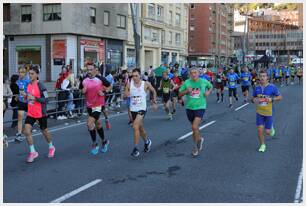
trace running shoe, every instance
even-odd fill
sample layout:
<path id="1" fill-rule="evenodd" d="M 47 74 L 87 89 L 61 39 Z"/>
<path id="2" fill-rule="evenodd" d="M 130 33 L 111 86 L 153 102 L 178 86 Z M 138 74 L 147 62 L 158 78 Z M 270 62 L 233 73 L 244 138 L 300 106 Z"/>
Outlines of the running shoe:
<path id="1" fill-rule="evenodd" d="M 197 143 L 197 147 L 198 151 L 201 151 L 203 149 L 203 145 L 204 139 L 202 136 L 199 141 Z"/>
<path id="2" fill-rule="evenodd" d="M 6 139 L 8 139 L 7 135 L 3 135 L 3 142 L 4 148 L 7 148 L 8 146 L 8 140 Z"/>
<path id="3" fill-rule="evenodd" d="M 235 101 L 238 101 L 238 97 L 234 98 L 237 100 Z"/>
<path id="4" fill-rule="evenodd" d="M 53 146 L 49 148 L 48 154 L 48 158 L 53 158 L 55 154 L 55 150 L 56 150 L 54 146 Z"/>
<path id="5" fill-rule="evenodd" d="M 173 116 L 176 112 L 176 110 L 173 110 L 172 113 Z"/>
<path id="6" fill-rule="evenodd" d="M 145 153 L 150 151 L 150 149 L 152 142 L 149 138 L 148 140 L 148 143 L 145 143 L 144 146 L 144 151 Z"/>
<path id="7" fill-rule="evenodd" d="M 193 157 L 198 156 L 199 152 L 199 151 L 197 147 L 194 147 L 192 151 L 192 156 L 195 156 Z"/>
<path id="8" fill-rule="evenodd" d="M 229 108 L 233 108 L 233 105 L 231 104 L 230 103 Z"/>
<path id="9" fill-rule="evenodd" d="M 172 120 L 173 118 L 172 114 L 170 113 L 168 114 L 169 120 Z"/>
<path id="10" fill-rule="evenodd" d="M 260 152 L 265 152 L 266 150 L 266 145 L 264 144 L 262 144 L 258 150 Z"/>
<path id="11" fill-rule="evenodd" d="M 110 130 L 111 126 L 109 120 L 107 120 L 109 119 L 105 120 L 106 129 L 109 130 Z"/>
<path id="12" fill-rule="evenodd" d="M 99 147 L 97 143 L 95 143 L 92 145 L 91 154 L 93 155 L 97 155 L 99 151 Z"/>
<path id="13" fill-rule="evenodd" d="M 38 152 L 34 151 L 36 152 L 30 152 L 28 156 L 26 161 L 29 163 L 32 163 L 38 156 Z"/>
<path id="14" fill-rule="evenodd" d="M 25 138 L 19 133 L 17 133 L 15 138 L 15 142 L 22 142 Z"/>
<path id="15" fill-rule="evenodd" d="M 109 140 L 105 140 L 102 144 L 101 151 L 102 153 L 106 153 L 108 149 L 110 141 L 109 143 Z"/>
<path id="16" fill-rule="evenodd" d="M 131 154 L 131 156 L 136 157 L 138 157 L 140 154 L 139 150 L 136 148 L 134 148 Z"/>
<path id="17" fill-rule="evenodd" d="M 221 102 L 220 98 L 218 101 L 217 99 L 217 103 L 221 103 Z"/>

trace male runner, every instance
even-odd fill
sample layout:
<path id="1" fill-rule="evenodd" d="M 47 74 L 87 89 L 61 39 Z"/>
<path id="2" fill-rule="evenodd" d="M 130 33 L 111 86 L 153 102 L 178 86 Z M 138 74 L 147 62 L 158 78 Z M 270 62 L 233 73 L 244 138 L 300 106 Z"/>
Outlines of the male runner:
<path id="1" fill-rule="evenodd" d="M 172 80 L 174 84 L 175 85 L 171 94 L 172 98 L 172 107 L 173 109 L 172 114 L 175 114 L 176 110 L 176 106 L 178 99 L 182 105 L 182 101 L 178 94 L 179 94 L 179 89 L 181 86 L 183 82 L 183 80 L 178 76 L 178 72 L 176 69 L 174 72 L 174 76 Z"/>
<path id="2" fill-rule="evenodd" d="M 239 79 L 239 77 L 236 72 L 235 74 L 233 68 L 230 68 L 230 70 L 228 74 L 227 75 L 228 86 L 229 92 L 229 102 L 230 100 L 229 108 L 233 108 L 232 96 L 234 96 L 236 100 L 237 101 L 238 101 L 237 92 L 237 82 Z"/>
<path id="3" fill-rule="evenodd" d="M 298 67 L 297 71 L 297 75 L 299 82 L 299 84 L 301 84 L 303 76 L 303 69 L 300 67 Z"/>
<path id="4" fill-rule="evenodd" d="M 146 81 L 141 80 L 140 75 L 141 74 L 140 69 L 134 69 L 132 73 L 132 79 L 125 88 L 125 97 L 130 97 L 131 99 L 130 108 L 133 120 L 134 138 L 134 148 L 131 154 L 134 157 L 138 157 L 140 154 L 138 147 L 139 139 L 140 135 L 144 141 L 144 153 L 149 152 L 152 142 L 148 137 L 145 131 L 144 127 L 143 122 L 147 109 L 146 94 L 148 90 L 153 94 L 153 109 L 156 110 L 157 108 L 156 96 L 156 92 L 150 83 Z"/>
<path id="5" fill-rule="evenodd" d="M 26 96 L 27 94 L 27 88 L 30 81 L 29 77 L 28 77 L 26 68 L 22 67 L 19 67 L 18 71 L 19 73 L 19 78 L 17 81 L 17 83 L 19 90 L 18 105 L 17 103 L 18 109 L 18 116 L 17 133 L 15 139 L 16 142 L 21 142 L 25 139 L 22 137 L 23 119 L 23 118 L 28 108 Z"/>
<path id="6" fill-rule="evenodd" d="M 175 86 L 173 82 L 169 77 L 167 72 L 166 71 L 162 73 L 162 77 L 163 77 L 161 81 L 160 80 L 160 85 L 158 90 L 162 90 L 162 100 L 164 105 L 164 109 L 166 113 L 168 116 L 169 120 L 172 120 L 173 118 L 173 116 L 171 112 L 170 111 L 170 105 L 171 95 L 171 91 Z"/>
<path id="7" fill-rule="evenodd" d="M 290 69 L 286 66 L 286 68 L 284 65 L 282 72 L 284 81 L 286 84 L 287 87 L 289 84 L 290 73 Z"/>
<path id="8" fill-rule="evenodd" d="M 33 162 L 38 156 L 38 152 L 36 151 L 33 143 L 32 132 L 32 128 L 35 122 L 38 121 L 43 135 L 45 138 L 49 146 L 48 157 L 50 158 L 54 157 L 55 152 L 55 148 L 52 142 L 52 138 L 47 128 L 47 111 L 46 107 L 48 99 L 48 95 L 47 90 L 42 83 L 38 81 L 39 70 L 37 66 L 29 68 L 30 83 L 27 88 L 27 92 L 26 97 L 28 101 L 28 106 L 27 104 L 28 109 L 27 116 L 25 122 L 24 134 L 25 134 L 30 150 L 29 154 L 26 161 L 29 163 Z"/>
<path id="9" fill-rule="evenodd" d="M 249 71 L 247 67 L 243 67 L 240 77 L 241 77 L 241 86 L 242 92 L 244 96 L 244 102 L 246 103 L 248 100 L 249 89 L 250 83 L 252 76 L 251 78 L 251 73 Z"/>
<path id="10" fill-rule="evenodd" d="M 273 137 L 275 134 L 275 130 L 273 124 L 273 114 L 274 110 L 273 103 L 274 101 L 278 101 L 282 99 L 282 97 L 279 91 L 275 85 L 269 83 L 268 81 L 268 77 L 266 71 L 263 70 L 259 72 L 260 84 L 254 89 L 253 94 L 252 102 L 256 104 L 256 121 L 260 146 L 258 150 L 260 152 L 265 152 L 266 148 L 265 142 L 264 129 L 264 127 L 266 131 L 266 135 L 269 135 Z"/>
<path id="11" fill-rule="evenodd" d="M 290 68 L 291 83 L 291 85 L 293 85 L 295 80 L 296 70 L 294 66 L 292 65 Z"/>
<path id="12" fill-rule="evenodd" d="M 211 92 L 213 87 L 209 81 L 205 80 L 199 78 L 199 71 L 194 67 L 190 69 L 190 79 L 186 80 L 179 90 L 180 91 L 179 96 L 181 97 L 186 95 L 186 111 L 188 119 L 192 126 L 193 138 L 195 145 L 192 151 L 192 155 L 197 156 L 203 147 L 204 138 L 200 136 L 199 126 L 204 115 L 206 107 L 206 99 Z"/>
<path id="13" fill-rule="evenodd" d="M 93 64 L 88 64 L 87 67 L 88 77 L 85 78 L 82 83 L 83 85 L 82 93 L 85 94 L 86 104 L 88 113 L 87 126 L 92 140 L 92 144 L 91 155 L 97 155 L 99 151 L 99 146 L 96 140 L 96 131 L 100 137 L 102 142 L 101 151 L 103 153 L 107 152 L 109 144 L 109 140 L 106 139 L 104 135 L 104 131 L 101 123 L 99 119 L 102 109 L 102 103 L 105 96 L 105 87 L 109 88 L 110 84 L 107 80 L 103 81 L 94 75 L 96 72 Z"/>
<path id="14" fill-rule="evenodd" d="M 217 103 L 223 102 L 224 92 L 224 80 L 226 80 L 226 77 L 225 76 L 222 68 L 219 68 L 216 75 L 215 82 L 216 87 L 217 91 Z M 221 101 L 220 98 L 220 94 L 221 96 Z"/>

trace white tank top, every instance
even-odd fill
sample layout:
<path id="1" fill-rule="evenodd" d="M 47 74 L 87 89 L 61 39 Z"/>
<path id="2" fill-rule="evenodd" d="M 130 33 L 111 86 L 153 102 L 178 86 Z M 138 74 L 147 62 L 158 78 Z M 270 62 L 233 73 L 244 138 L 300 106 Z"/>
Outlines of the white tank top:
<path id="1" fill-rule="evenodd" d="M 134 112 L 137 112 L 142 110 L 146 111 L 147 108 L 146 103 L 146 99 L 145 82 L 143 81 L 141 81 L 141 85 L 139 88 L 135 87 L 134 82 L 135 81 L 131 80 L 130 89 L 130 96 L 131 100 L 130 105 L 130 110 Z"/>

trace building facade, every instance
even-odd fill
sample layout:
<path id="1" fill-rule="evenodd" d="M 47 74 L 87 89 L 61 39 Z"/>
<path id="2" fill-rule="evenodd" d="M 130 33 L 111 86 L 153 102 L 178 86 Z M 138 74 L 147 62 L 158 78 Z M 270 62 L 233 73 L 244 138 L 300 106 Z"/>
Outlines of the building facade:
<path id="1" fill-rule="evenodd" d="M 146 70 L 151 66 L 154 68 L 162 64 L 166 64 L 166 65 L 178 63 L 181 65 L 185 64 L 187 60 L 188 34 L 188 4 L 173 3 L 171 4 L 145 3 L 143 4 L 134 4 L 136 10 L 138 8 L 138 23 L 141 35 L 140 46 L 140 67 L 142 71 Z M 130 8 L 129 7 L 128 24 L 128 39 L 125 46 L 126 55 L 125 62 L 125 68 L 134 68 L 136 65 L 136 58 L 132 17 Z"/>
<path id="2" fill-rule="evenodd" d="M 232 4 L 217 4 L 199 3 L 195 4 L 191 3 L 189 9 L 189 45 L 188 52 L 189 56 L 188 59 L 190 64 L 197 65 L 206 65 L 209 63 L 216 65 L 221 64 L 225 64 L 229 63 L 230 58 L 233 53 L 233 49 L 234 44 L 232 36 L 233 29 L 234 23 L 234 10 Z"/>
<path id="3" fill-rule="evenodd" d="M 127 39 L 127 26 L 128 4 L 58 4 L 24 4 L 4 4 L 4 51 L 5 55 L 4 64 L 4 74 L 11 75 L 17 72 L 18 67 L 24 64 L 35 64 L 40 66 L 41 70 L 40 79 L 46 81 L 55 81 L 61 69 L 62 65 L 71 65 L 76 75 L 84 65 L 89 58 L 94 62 L 104 62 L 109 70 L 123 66 L 124 62 L 124 43 Z"/>

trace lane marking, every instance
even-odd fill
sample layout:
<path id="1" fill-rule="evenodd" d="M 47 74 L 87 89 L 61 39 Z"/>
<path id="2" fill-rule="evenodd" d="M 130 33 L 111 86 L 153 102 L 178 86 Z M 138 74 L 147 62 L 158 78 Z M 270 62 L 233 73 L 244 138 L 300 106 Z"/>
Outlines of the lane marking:
<path id="1" fill-rule="evenodd" d="M 302 195 L 301 191 L 302 192 L 303 176 L 303 165 L 302 165 L 299 175 L 298 179 L 297 186 L 295 194 L 295 198 L 294 203 L 300 203 L 302 200 Z"/>
<path id="2" fill-rule="evenodd" d="M 93 186 L 101 182 L 103 180 L 99 179 L 97 179 L 83 186 L 79 187 L 79 188 L 68 193 L 50 202 L 51 203 L 60 203 L 70 198 L 87 189 L 88 189 Z"/>
<path id="3" fill-rule="evenodd" d="M 245 104 L 235 109 L 235 111 L 237 111 L 248 105 L 250 103 L 245 103 Z"/>
<path id="4" fill-rule="evenodd" d="M 217 121 L 214 120 L 198 128 L 201 130 L 204 129 L 204 128 L 209 126 L 215 123 Z M 190 132 L 178 138 L 177 141 L 178 141 L 182 140 L 190 136 L 191 134 L 192 136 L 192 132 Z"/>

